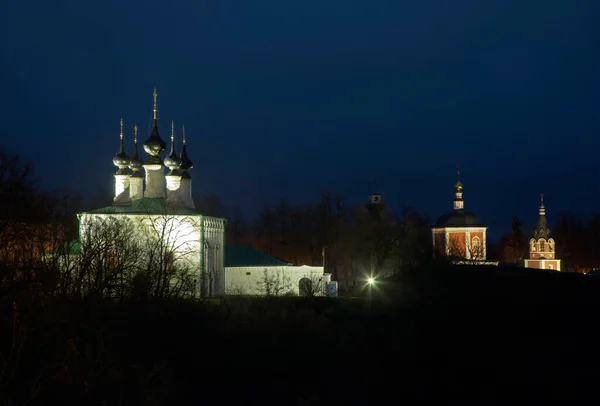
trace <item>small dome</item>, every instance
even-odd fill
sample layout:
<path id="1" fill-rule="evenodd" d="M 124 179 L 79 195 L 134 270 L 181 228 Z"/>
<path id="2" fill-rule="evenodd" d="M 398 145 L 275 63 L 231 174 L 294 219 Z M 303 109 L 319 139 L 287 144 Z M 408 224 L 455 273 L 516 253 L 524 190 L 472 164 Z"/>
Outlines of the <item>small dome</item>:
<path id="1" fill-rule="evenodd" d="M 123 135 L 123 120 L 121 117 L 120 124 L 120 146 L 119 151 L 113 158 L 113 164 L 119 168 L 117 174 L 122 174 L 126 173 L 126 169 L 130 162 L 130 157 L 125 153 Z"/>
<path id="2" fill-rule="evenodd" d="M 131 159 L 129 164 L 129 168 L 134 172 L 140 171 L 142 169 L 143 165 L 143 160 L 138 156 L 137 151 Z"/>
<path id="3" fill-rule="evenodd" d="M 448 212 L 439 217 L 435 224 L 435 228 L 456 227 L 485 227 L 485 224 L 473 213 L 468 211 L 460 210 L 454 210 L 449 212 Z"/>
<path id="4" fill-rule="evenodd" d="M 176 174 L 181 164 L 181 159 L 172 151 L 170 155 L 169 156 L 165 158 L 164 163 L 166 167 L 170 169 L 170 170 L 169 174 Z"/>
<path id="5" fill-rule="evenodd" d="M 165 150 L 166 146 L 165 142 L 161 138 L 158 132 L 156 122 L 150 136 L 144 143 L 144 149 L 147 153 L 153 157 L 156 157 Z"/>
<path id="6" fill-rule="evenodd" d="M 128 166 L 130 162 L 131 161 L 129 157 L 126 153 L 121 151 L 114 156 L 113 160 L 113 164 L 118 167 L 122 169 Z"/>
<path id="7" fill-rule="evenodd" d="M 187 151 L 186 146 L 184 143 L 180 157 L 181 165 L 180 163 L 179 169 L 186 172 L 192 169 L 193 167 L 193 163 L 189 158 L 187 154 Z"/>

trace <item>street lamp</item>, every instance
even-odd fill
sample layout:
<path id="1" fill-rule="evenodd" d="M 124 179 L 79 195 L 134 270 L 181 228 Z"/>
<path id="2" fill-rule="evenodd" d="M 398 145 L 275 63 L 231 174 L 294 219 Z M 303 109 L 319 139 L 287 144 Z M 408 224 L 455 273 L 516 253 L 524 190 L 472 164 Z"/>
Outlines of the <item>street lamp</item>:
<path id="1" fill-rule="evenodd" d="M 374 278 L 371 277 L 367 279 L 368 285 L 368 302 L 369 314 L 371 310 L 371 299 L 372 287 L 374 284 Z"/>

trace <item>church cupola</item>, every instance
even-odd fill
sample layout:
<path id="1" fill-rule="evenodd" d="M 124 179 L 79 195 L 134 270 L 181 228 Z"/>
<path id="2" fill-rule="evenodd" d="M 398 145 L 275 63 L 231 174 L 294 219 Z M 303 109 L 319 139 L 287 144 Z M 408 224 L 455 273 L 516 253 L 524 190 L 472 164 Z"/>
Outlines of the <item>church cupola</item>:
<path id="1" fill-rule="evenodd" d="M 149 163 L 154 164 L 162 164 L 162 160 L 160 159 L 159 154 L 165 150 L 166 146 L 165 142 L 161 138 L 158 131 L 157 106 L 157 93 L 155 87 L 153 95 L 154 99 L 153 106 L 153 126 L 151 134 L 148 139 L 144 143 L 144 149 L 150 156 Z"/>
<path id="2" fill-rule="evenodd" d="M 113 205 L 127 205 L 131 203 L 130 194 L 130 178 L 131 176 L 128 171 L 128 166 L 131 160 L 124 150 L 123 121 L 121 118 L 120 123 L 120 149 L 113 159 L 113 164 L 119 168 L 115 174 L 115 195 L 113 201 Z"/>
<path id="3" fill-rule="evenodd" d="M 181 174 L 180 181 L 179 194 L 178 198 L 180 203 L 185 207 L 194 209 L 195 205 L 192 196 L 192 180 L 189 172 L 193 167 L 193 162 L 189 158 L 187 154 L 187 143 L 185 133 L 185 127 L 182 127 L 182 137 L 183 141 L 182 150 L 180 157 L 180 164 L 179 169 Z"/>
<path id="4" fill-rule="evenodd" d="M 188 172 L 193 168 L 193 162 L 189 158 L 187 152 L 186 139 L 185 132 L 185 128 L 183 125 L 182 130 L 182 136 L 183 142 L 182 151 L 180 157 L 181 164 L 180 164 L 179 168 L 182 173 L 182 176 L 187 179 L 190 179 L 191 177 Z"/>
<path id="5" fill-rule="evenodd" d="M 177 156 L 175 145 L 175 137 L 174 122 L 172 122 L 171 131 L 171 150 L 169 155 L 164 161 L 166 167 L 170 170 L 167 176 L 180 176 L 179 168 L 183 160 Z"/>
<path id="6" fill-rule="evenodd" d="M 134 126 L 134 151 L 130 161 L 129 166 L 132 172 L 132 177 L 144 177 L 140 172 L 142 168 L 143 164 L 143 160 L 139 157 L 137 137 L 138 133 L 138 128 L 136 123 Z"/>
<path id="7" fill-rule="evenodd" d="M 463 184 L 462 183 L 460 179 L 460 171 L 458 167 L 457 169 L 457 182 L 456 182 L 454 187 L 455 191 L 454 206 L 454 210 L 463 210 L 464 208 L 464 201 L 462 195 Z"/>
<path id="8" fill-rule="evenodd" d="M 143 160 L 139 157 L 137 137 L 138 133 L 137 123 L 134 127 L 134 152 L 130 162 L 129 167 L 132 172 L 131 176 L 129 180 L 130 186 L 130 196 L 131 200 L 140 200 L 143 196 L 143 192 L 144 176 L 141 172 L 143 165 Z"/>
<path id="9" fill-rule="evenodd" d="M 144 197 L 151 198 L 166 198 L 165 178 L 163 162 L 159 155 L 165 149 L 166 145 L 160 137 L 158 132 L 157 105 L 157 93 L 155 87 L 153 95 L 154 96 L 153 111 L 153 126 L 151 134 L 148 139 L 144 142 L 144 149 L 150 156 L 144 165 L 145 173 L 145 186 Z"/>
<path id="10" fill-rule="evenodd" d="M 123 121 L 121 118 L 120 125 L 120 148 L 118 153 L 114 156 L 113 160 L 113 164 L 119 168 L 117 172 L 118 175 L 123 175 L 127 174 L 127 168 L 130 162 L 130 158 L 125 152 L 124 146 L 123 131 Z"/>

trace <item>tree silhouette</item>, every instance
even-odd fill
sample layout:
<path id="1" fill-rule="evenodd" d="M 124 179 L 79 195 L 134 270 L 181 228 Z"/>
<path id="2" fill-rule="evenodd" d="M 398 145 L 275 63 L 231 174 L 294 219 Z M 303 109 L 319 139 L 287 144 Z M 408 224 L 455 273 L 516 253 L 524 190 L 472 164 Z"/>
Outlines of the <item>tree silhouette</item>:
<path id="1" fill-rule="evenodd" d="M 501 241 L 502 251 L 502 259 L 504 262 L 517 263 L 528 257 L 528 244 L 527 239 L 521 230 L 521 224 L 518 217 L 514 216 L 512 221 L 511 230 L 511 234 L 503 237 Z"/>

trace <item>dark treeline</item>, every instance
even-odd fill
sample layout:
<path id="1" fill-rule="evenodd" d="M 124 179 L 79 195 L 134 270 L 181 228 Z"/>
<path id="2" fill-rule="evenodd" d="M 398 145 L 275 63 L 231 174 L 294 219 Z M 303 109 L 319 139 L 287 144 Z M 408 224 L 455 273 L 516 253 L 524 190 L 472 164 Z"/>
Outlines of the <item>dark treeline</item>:
<path id="1" fill-rule="evenodd" d="M 330 252 L 332 260 L 342 257 L 353 257 L 353 262 L 375 262 L 389 269 L 398 270 L 409 267 L 421 267 L 431 254 L 430 218 L 414 208 L 396 207 L 391 203 L 373 220 L 374 216 L 361 204 L 352 204 L 339 194 L 325 192 L 312 204 L 295 205 L 284 199 L 272 204 L 266 204 L 254 218 L 246 219 L 241 208 L 227 207 L 219 197 L 214 195 L 195 197 L 197 209 L 205 214 L 227 218 L 227 243 L 233 245 L 251 245 L 264 252 L 292 263 L 310 265 L 323 265 L 323 252 Z M 108 205 L 113 201 L 111 196 L 96 196 L 84 198 L 78 193 L 65 190 L 43 190 L 36 180 L 30 163 L 24 162 L 18 154 L 12 153 L 0 146 L 0 242 L 6 253 L 8 247 L 19 255 L 36 257 L 39 250 L 30 248 L 32 241 L 44 234 L 46 249 L 78 236 L 77 212 Z M 594 214 L 586 217 L 569 212 L 558 214 L 556 224 L 552 225 L 552 236 L 557 242 L 557 255 L 563 262 L 564 270 L 582 272 L 600 268 L 600 214 Z M 523 232 L 516 216 L 511 224 L 506 227 L 507 233 L 497 245 L 488 240 L 488 259 L 509 262 L 517 262 L 527 257 L 530 236 Z M 52 239 L 47 236 L 51 227 L 53 234 Z"/>

